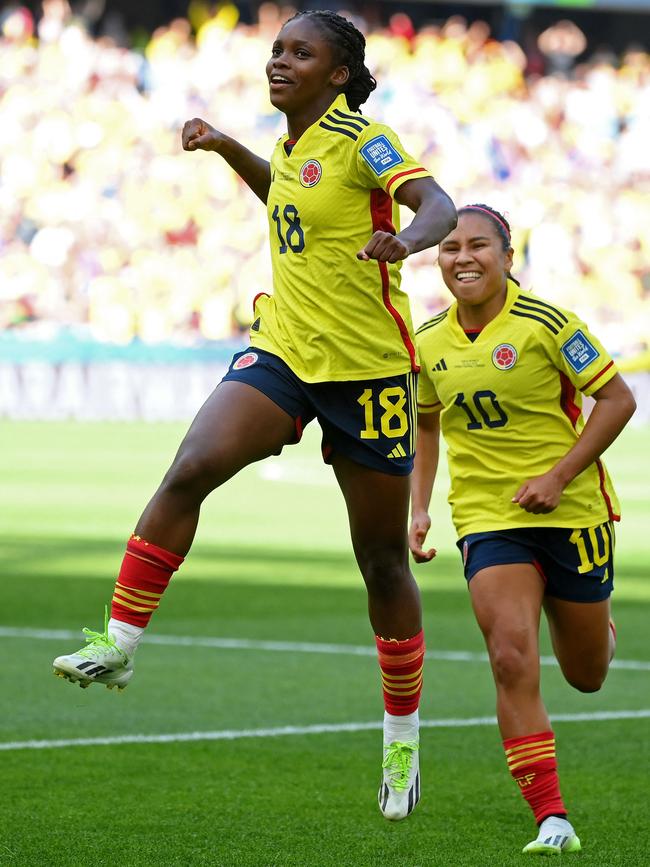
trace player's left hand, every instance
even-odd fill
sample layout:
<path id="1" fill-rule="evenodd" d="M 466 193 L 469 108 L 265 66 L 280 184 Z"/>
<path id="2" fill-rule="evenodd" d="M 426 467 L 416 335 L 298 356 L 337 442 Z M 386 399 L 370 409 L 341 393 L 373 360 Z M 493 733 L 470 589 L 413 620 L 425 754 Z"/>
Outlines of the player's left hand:
<path id="1" fill-rule="evenodd" d="M 535 514 L 542 514 L 551 512 L 558 506 L 562 493 L 563 487 L 559 480 L 550 472 L 548 472 L 523 483 L 512 499 L 512 503 L 516 503 L 525 511 Z"/>
<path id="2" fill-rule="evenodd" d="M 356 254 L 357 259 L 364 261 L 368 261 L 372 259 L 382 262 L 395 263 L 406 258 L 410 252 L 409 247 L 397 236 L 388 232 L 380 231 L 376 231 L 372 236 L 363 249 Z"/>

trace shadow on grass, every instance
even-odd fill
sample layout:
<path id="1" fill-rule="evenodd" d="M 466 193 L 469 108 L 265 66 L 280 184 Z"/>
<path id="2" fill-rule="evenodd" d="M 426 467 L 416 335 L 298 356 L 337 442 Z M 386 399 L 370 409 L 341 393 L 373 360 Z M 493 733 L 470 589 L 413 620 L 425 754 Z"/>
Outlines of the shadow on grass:
<path id="1" fill-rule="evenodd" d="M 258 639 L 359 643 L 372 638 L 367 619 L 367 596 L 351 552 L 196 544 L 179 578 L 173 579 L 152 625 L 158 634 L 229 636 Z M 110 539 L 37 538 L 32 540 L 0 537 L 4 576 L 0 586 L 0 623 L 4 625 L 75 630 L 84 625 L 100 628 L 105 604 L 110 602 L 115 574 L 121 559 L 121 545 Z M 422 593 L 425 624 L 429 647 L 483 650 L 482 641 L 475 625 L 458 557 L 440 554 L 433 565 L 415 570 Z M 650 608 L 650 602 L 614 597 L 614 612 L 621 637 L 639 654 Z M 639 569 L 620 567 L 619 575 L 639 576 Z"/>

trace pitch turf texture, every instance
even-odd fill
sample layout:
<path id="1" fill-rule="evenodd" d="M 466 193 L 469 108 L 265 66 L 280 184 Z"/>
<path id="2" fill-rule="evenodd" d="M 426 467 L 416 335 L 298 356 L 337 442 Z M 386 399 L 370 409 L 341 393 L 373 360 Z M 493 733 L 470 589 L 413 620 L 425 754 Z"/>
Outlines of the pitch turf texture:
<path id="1" fill-rule="evenodd" d="M 382 819 L 376 805 L 380 757 L 380 731 L 370 728 L 382 715 L 378 673 L 362 588 L 350 550 L 344 508 L 329 469 L 320 464 L 316 431 L 282 456 L 249 468 L 206 503 L 195 547 L 154 618 L 150 640 L 140 647 L 134 680 L 122 695 L 95 685 L 84 691 L 51 675 L 51 658 L 79 647 L 79 627 L 99 628 L 126 537 L 183 434 L 180 426 L 4 423 L 0 432 L 1 666 L 0 762 L 2 787 L 0 865 L 53 865 L 197 865 L 415 867 L 429 865 L 510 865 L 531 862 L 519 849 L 535 835 L 532 820 L 506 770 L 495 725 L 493 688 L 479 633 L 472 618 L 444 500 L 446 477 L 438 483 L 432 538 L 440 552 L 434 564 L 415 570 L 423 593 L 428 651 L 421 717 L 436 724 L 422 730 L 422 802 L 406 822 L 391 824 Z M 625 508 L 619 532 L 615 606 L 621 666 L 613 669 L 602 692 L 587 696 L 571 691 L 551 664 L 543 668 L 543 691 L 555 723 L 563 791 L 584 846 L 583 854 L 563 859 L 591 865 L 648 865 L 650 846 L 648 823 L 650 706 L 649 585 L 647 430 L 629 430 L 607 455 Z M 108 739 L 108 743 L 79 745 L 81 739 Z M 349 723 L 351 731 L 327 730 Z M 286 726 L 303 733 L 277 733 Z"/>

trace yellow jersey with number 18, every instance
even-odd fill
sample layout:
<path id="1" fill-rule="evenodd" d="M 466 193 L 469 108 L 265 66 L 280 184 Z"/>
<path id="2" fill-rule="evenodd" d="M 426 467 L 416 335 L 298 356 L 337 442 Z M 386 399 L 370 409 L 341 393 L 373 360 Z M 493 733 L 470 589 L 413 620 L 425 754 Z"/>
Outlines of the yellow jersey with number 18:
<path id="1" fill-rule="evenodd" d="M 399 208 L 391 197 L 406 180 L 430 176 L 428 171 L 406 153 L 394 132 L 388 127 L 351 111 L 341 93 L 318 121 L 308 128 L 287 155 L 285 134 L 277 143 L 271 161 L 271 184 L 267 202 L 273 275 L 273 294 L 257 296 L 250 344 L 282 357 L 297 376 L 307 382 L 352 380 L 390 376 L 418 369 L 408 298 L 400 287 L 400 263 L 392 264 L 358 260 L 356 256 L 376 230 L 399 232 Z"/>
<path id="2" fill-rule="evenodd" d="M 510 501 L 523 482 L 549 471 L 574 445 L 584 425 L 581 394 L 592 395 L 617 373 L 612 359 L 582 321 L 572 313 L 545 301 L 509 282 L 505 306 L 472 342 L 457 320 L 457 303 L 419 328 L 416 337 L 422 366 L 418 386 L 418 412 L 441 412 L 441 429 L 447 445 L 451 485 L 449 495 L 453 518 L 459 537 L 469 533 L 530 526 L 577 528 L 619 519 L 619 504 L 603 462 L 596 460 L 566 486 L 557 509 L 547 514 L 531 514 Z"/>

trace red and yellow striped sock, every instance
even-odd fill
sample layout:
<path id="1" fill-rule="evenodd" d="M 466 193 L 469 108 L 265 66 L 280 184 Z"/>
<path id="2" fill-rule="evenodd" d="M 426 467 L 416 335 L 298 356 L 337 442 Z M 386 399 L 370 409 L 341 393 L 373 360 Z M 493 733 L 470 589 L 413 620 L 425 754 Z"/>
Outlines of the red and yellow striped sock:
<path id="1" fill-rule="evenodd" d="M 425 649 L 424 634 L 421 629 L 418 634 L 412 638 L 403 641 L 389 640 L 376 636 L 376 642 L 381 672 L 385 711 L 391 714 L 401 716 L 413 713 L 418 707 L 423 683 L 423 664 Z"/>
<path id="2" fill-rule="evenodd" d="M 111 618 L 143 628 L 147 626 L 152 614 L 156 609 L 173 573 L 180 567 L 184 558 L 148 542 L 133 534 L 127 544 L 126 551 L 116 583 L 111 606 Z"/>
<path id="3" fill-rule="evenodd" d="M 546 731 L 541 733 L 503 740 L 503 744 L 510 773 L 518 784 L 522 794 L 528 803 L 538 824 L 551 815 L 566 816 L 567 812 L 560 793 L 555 748 L 555 737 L 553 731 Z"/>

